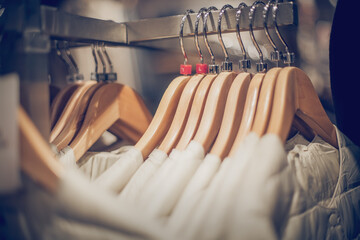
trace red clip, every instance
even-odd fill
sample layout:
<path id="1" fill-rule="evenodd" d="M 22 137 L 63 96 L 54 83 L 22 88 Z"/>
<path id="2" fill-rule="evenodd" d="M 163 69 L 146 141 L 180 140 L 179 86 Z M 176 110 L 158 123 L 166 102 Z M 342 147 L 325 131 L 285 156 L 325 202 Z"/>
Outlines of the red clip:
<path id="1" fill-rule="evenodd" d="M 180 74 L 183 75 L 191 75 L 192 71 L 192 67 L 191 65 L 187 65 L 181 64 L 180 67 Z"/>
<path id="2" fill-rule="evenodd" d="M 198 63 L 197 65 L 196 63 L 196 73 L 201 74 L 207 74 L 208 72 L 208 65 L 206 64 L 202 64 Z"/>

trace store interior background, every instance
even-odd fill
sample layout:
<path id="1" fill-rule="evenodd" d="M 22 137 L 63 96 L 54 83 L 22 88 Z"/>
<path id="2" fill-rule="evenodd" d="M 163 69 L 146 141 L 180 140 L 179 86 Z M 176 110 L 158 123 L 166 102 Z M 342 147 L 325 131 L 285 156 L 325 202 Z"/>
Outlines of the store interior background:
<path id="1" fill-rule="evenodd" d="M 335 123 L 330 85 L 329 62 L 329 40 L 333 16 L 337 0 L 297 0 L 298 14 L 298 26 L 281 27 L 280 30 L 292 50 L 296 55 L 296 61 L 294 65 L 304 70 L 310 78 L 331 120 Z M 154 113 L 164 91 L 173 78 L 179 75 L 179 66 L 183 61 L 178 39 L 149 42 L 150 48 L 118 47 L 106 47 L 118 76 L 118 82 L 131 86 L 139 92 L 143 97 L 150 110 Z M 56 7 L 64 11 L 84 16 L 119 22 L 134 21 L 146 18 L 152 18 L 183 14 L 188 9 L 192 9 L 196 12 L 202 7 L 216 6 L 219 10 L 224 4 L 230 4 L 236 8 L 240 2 L 232 0 L 223 1 L 207 0 L 196 1 L 186 0 L 181 1 L 169 0 L 66 0 L 59 1 L 52 0 L 43 0 L 42 3 L 51 6 Z M 70 49 L 85 79 L 90 79 L 90 74 L 94 69 L 94 60 L 92 56 L 90 46 Z M 50 83 L 61 88 L 65 85 L 66 68 L 54 51 L 50 55 L 51 60 L 50 71 Z M 223 34 L 224 41 L 234 65 L 234 71 L 238 70 L 238 61 L 241 55 L 241 51 L 235 33 Z M 276 66 L 268 60 L 272 49 L 263 30 L 255 31 L 256 39 L 260 44 L 269 67 Z M 241 33 L 247 51 L 252 61 L 253 67 L 258 59 L 258 54 L 249 37 L 249 32 L 245 31 Z M 199 62 L 193 39 L 188 38 L 185 42 L 185 48 L 189 57 L 189 63 L 194 65 Z M 209 37 L 210 44 L 215 54 L 217 63 L 221 63 L 224 57 L 216 34 Z M 204 46 L 202 36 L 200 38 L 202 49 L 205 58 L 205 62 L 209 62 L 209 55 Z M 279 48 L 284 50 L 279 41 L 277 41 Z M 249 6 L 253 1 L 245 0 Z M 272 36 L 276 39 L 275 32 L 271 31 Z"/>

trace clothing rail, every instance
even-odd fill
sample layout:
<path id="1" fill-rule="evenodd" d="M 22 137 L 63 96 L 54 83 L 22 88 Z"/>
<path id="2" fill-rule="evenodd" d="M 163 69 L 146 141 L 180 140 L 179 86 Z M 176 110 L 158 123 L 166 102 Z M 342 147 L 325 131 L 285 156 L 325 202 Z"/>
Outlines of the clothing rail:
<path id="1" fill-rule="evenodd" d="M 48 6 L 41 6 L 41 31 L 53 39 L 58 39 L 67 40 L 75 42 L 90 43 L 96 41 L 103 42 L 112 45 L 146 46 L 148 41 L 177 38 L 179 35 L 179 24 L 183 15 L 179 15 L 166 17 L 145 19 L 122 23 L 85 17 L 67 13 Z M 296 5 L 290 1 L 285 3 L 279 3 L 279 10 L 277 18 L 278 26 L 292 25 L 297 24 L 297 12 Z M 25 19 L 21 13 L 25 10 L 20 7 L 15 14 L 11 14 L 10 19 L 7 20 L 8 24 L 4 27 L 6 31 L 10 31 L 21 32 Z M 235 19 L 236 9 L 231 9 L 227 10 L 228 16 L 226 21 L 222 21 L 222 25 L 223 33 L 236 31 L 236 23 Z M 240 21 L 240 31 L 249 31 L 249 23 L 248 14 L 251 7 L 247 7 L 243 9 Z M 190 15 L 191 20 L 184 26 L 184 37 L 191 37 L 194 33 L 193 25 L 196 18 L 196 12 Z M 219 11 L 213 11 L 213 21 L 207 21 L 210 23 L 208 33 L 209 35 L 217 33 L 216 27 Z M 263 24 L 262 11 L 256 11 L 253 25 L 254 29 L 263 29 Z M 268 22 L 268 28 L 273 27 L 273 17 L 269 13 Z M 202 28 L 199 28 L 199 34 L 202 34 Z"/>

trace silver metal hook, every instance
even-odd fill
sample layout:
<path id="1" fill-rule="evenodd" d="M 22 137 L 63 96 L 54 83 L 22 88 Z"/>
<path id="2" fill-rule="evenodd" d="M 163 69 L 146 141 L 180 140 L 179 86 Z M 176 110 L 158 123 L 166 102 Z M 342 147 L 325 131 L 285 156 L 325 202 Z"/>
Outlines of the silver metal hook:
<path id="1" fill-rule="evenodd" d="M 256 64 L 257 66 L 257 71 L 259 72 L 263 72 L 267 70 L 267 65 L 268 64 L 264 63 L 263 57 L 263 54 L 257 42 L 256 41 L 253 31 L 253 27 L 254 15 L 256 9 L 258 5 L 265 5 L 265 3 L 261 1 L 255 1 L 252 5 L 249 12 L 249 23 L 250 35 L 251 39 L 259 54 L 260 60 L 260 62 Z"/>
<path id="2" fill-rule="evenodd" d="M 273 22 L 275 27 L 275 31 L 280 40 L 284 46 L 285 48 L 285 53 L 283 56 L 284 63 L 289 65 L 289 66 L 294 63 L 295 59 L 295 55 L 294 53 L 289 51 L 289 47 L 280 33 L 277 23 L 278 4 L 278 2 L 280 1 L 276 0 L 272 10 L 273 18 Z"/>
<path id="3" fill-rule="evenodd" d="M 179 38 L 181 50 L 183 54 L 184 58 L 184 65 L 186 65 L 188 61 L 188 58 L 184 48 L 183 39 L 183 33 L 184 25 L 187 18 L 190 22 L 189 14 L 195 12 L 191 9 L 187 10 L 186 11 L 186 12 L 182 19 L 180 26 Z"/>
<path id="4" fill-rule="evenodd" d="M 219 13 L 218 24 L 218 38 L 223 51 L 225 55 L 225 61 L 228 61 L 229 59 L 228 53 L 222 38 L 221 27 L 221 23 L 223 14 L 226 12 L 226 9 L 233 9 L 232 5 L 226 4 L 221 9 Z"/>
<path id="5" fill-rule="evenodd" d="M 240 45 L 242 51 L 243 57 L 244 58 L 239 61 L 239 69 L 243 69 L 246 73 L 247 69 L 250 69 L 251 67 L 251 63 L 249 59 L 247 59 L 246 52 L 244 45 L 241 38 L 240 31 L 240 20 L 243 7 L 244 8 L 248 6 L 243 2 L 241 3 L 240 3 L 237 9 L 238 9 L 236 13 L 236 28 L 237 38 Z"/>
<path id="6" fill-rule="evenodd" d="M 105 74 L 105 81 L 108 81 L 112 82 L 117 80 L 117 75 L 114 71 L 112 62 L 109 55 L 108 54 L 105 47 L 105 43 L 101 43 L 101 50 L 103 54 L 104 55 L 110 71 L 106 73 Z"/>
<path id="7" fill-rule="evenodd" d="M 275 62 L 277 67 L 279 66 L 279 61 L 281 60 L 282 56 L 282 54 L 278 49 L 269 32 L 267 24 L 268 19 L 268 15 L 271 3 L 275 0 L 269 0 L 267 4 L 264 6 L 263 15 L 263 23 L 266 36 L 268 40 L 272 46 L 274 50 L 275 51 L 271 52 L 271 61 Z"/>
<path id="8" fill-rule="evenodd" d="M 200 59 L 200 63 L 203 64 L 204 60 L 201 50 L 198 38 L 198 28 L 201 15 L 203 18 L 205 12 L 207 11 L 207 8 L 201 8 L 198 13 L 196 17 L 194 33 L 194 37 L 195 45 L 197 49 Z"/>
<path id="9" fill-rule="evenodd" d="M 106 72 L 106 64 L 103 56 L 101 51 L 99 47 L 99 43 L 97 43 L 95 47 L 100 60 L 103 67 L 103 74 L 107 73 Z"/>
<path id="10" fill-rule="evenodd" d="M 207 19 L 210 14 L 212 18 L 212 13 L 211 11 L 217 10 L 217 8 L 213 6 L 210 6 L 205 14 L 204 18 L 203 25 L 204 41 L 211 58 L 211 62 L 209 65 L 209 73 L 218 73 L 219 71 L 219 67 L 215 62 L 215 57 L 209 43 L 207 36 Z"/>
<path id="11" fill-rule="evenodd" d="M 73 57 L 69 48 L 68 43 L 69 42 L 64 42 L 64 49 L 67 56 L 70 61 L 71 65 L 74 70 L 74 73 L 78 74 L 79 73 L 79 69 L 76 63 L 76 62 Z"/>
<path id="12" fill-rule="evenodd" d="M 95 69 L 94 73 L 91 73 L 91 79 L 93 80 L 97 80 L 96 74 L 97 76 L 98 72 L 98 63 L 95 49 L 95 45 L 93 44 L 91 44 L 93 59 L 94 57 Z"/>

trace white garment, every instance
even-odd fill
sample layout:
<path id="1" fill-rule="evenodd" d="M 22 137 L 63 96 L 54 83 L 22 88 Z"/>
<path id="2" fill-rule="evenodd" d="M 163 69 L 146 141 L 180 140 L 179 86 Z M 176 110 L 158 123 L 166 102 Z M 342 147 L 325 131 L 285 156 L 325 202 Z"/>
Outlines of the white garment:
<path id="1" fill-rule="evenodd" d="M 193 212 L 195 212 L 201 198 L 221 164 L 221 159 L 217 156 L 213 154 L 207 154 L 205 158 L 200 165 L 186 187 L 180 199 L 176 205 L 171 215 L 168 220 L 166 227 L 168 232 L 169 231 L 175 234 L 180 235 L 182 231 L 184 231 L 188 222 L 192 217 Z"/>
<path id="2" fill-rule="evenodd" d="M 188 182 L 189 182 L 191 178 L 200 164 L 204 157 L 204 151 L 203 147 L 199 143 L 195 141 L 191 141 L 185 150 L 181 152 L 173 162 L 173 164 L 161 180 L 161 185 L 155 188 L 151 195 L 147 200 L 147 205 L 146 212 L 152 216 L 159 219 L 165 217 L 169 216 L 169 215 L 175 206 Z"/>
<path id="3" fill-rule="evenodd" d="M 144 188 L 144 187 L 149 180 L 160 167 L 167 158 L 167 154 L 159 149 L 154 149 L 147 159 L 145 161 L 139 168 L 132 177 L 119 196 L 120 201 L 127 201 L 135 204 L 138 202 L 138 198 Z"/>
<path id="4" fill-rule="evenodd" d="M 240 145 L 238 151 L 242 153 L 240 159 L 225 158 L 218 171 L 214 177 L 199 203 L 190 220 L 189 218 L 187 229 L 180 234 L 182 235 L 175 236 L 179 239 L 218 239 L 224 229 L 223 222 L 225 219 L 226 210 L 232 207 L 231 205 L 231 200 L 237 192 L 236 185 L 238 179 L 246 169 L 247 160 L 255 150 L 259 138 L 255 133 L 250 133 Z"/>
<path id="5" fill-rule="evenodd" d="M 36 240 L 47 239 L 149 239 L 159 239 L 158 235 L 161 231 L 158 225 L 153 221 L 145 216 L 138 210 L 128 205 L 120 205 L 117 200 L 115 195 L 111 195 L 106 191 L 91 184 L 77 171 L 69 169 L 65 171 L 59 180 L 58 190 L 53 194 L 48 192 L 43 188 L 39 186 L 28 177 L 24 175 L 24 188 L 15 194 L 9 195 L 0 195 L 0 214 L 2 220 L 0 224 L 0 235 L 2 239 L 32 239 Z"/>
<path id="6" fill-rule="evenodd" d="M 133 175 L 143 162 L 142 154 L 139 150 L 134 147 L 129 147 L 123 152 L 119 150 L 116 155 L 118 160 L 109 168 L 98 177 L 94 182 L 98 185 L 104 188 L 112 191 L 117 194 L 121 192 L 121 191 L 128 182 Z"/>

